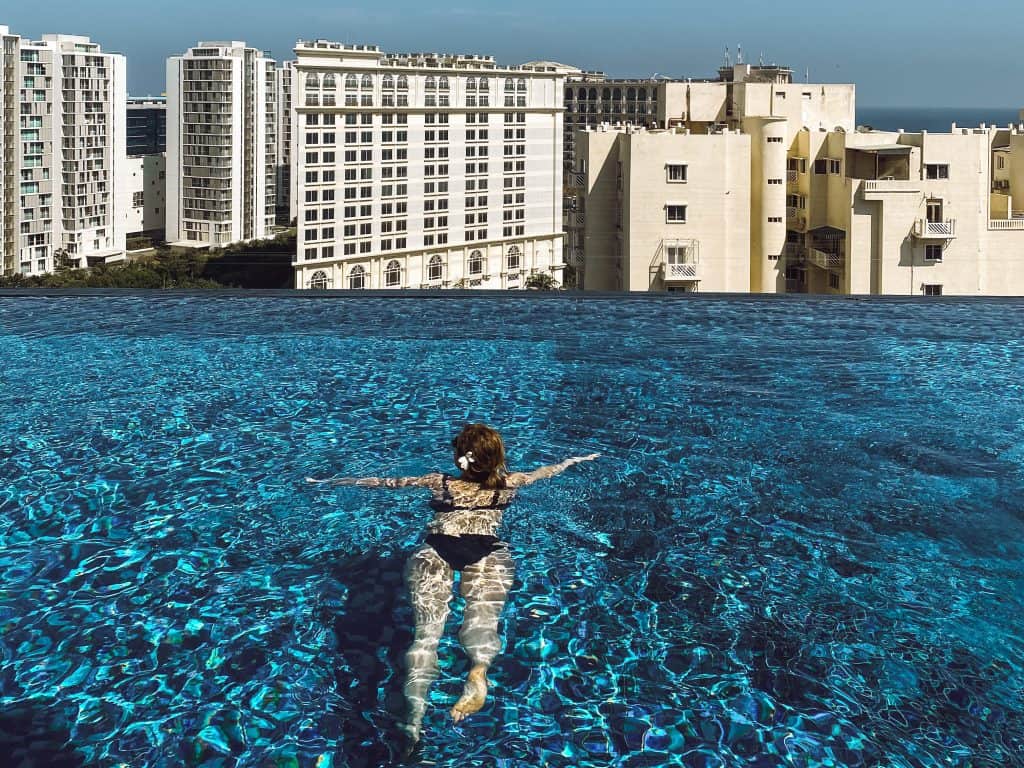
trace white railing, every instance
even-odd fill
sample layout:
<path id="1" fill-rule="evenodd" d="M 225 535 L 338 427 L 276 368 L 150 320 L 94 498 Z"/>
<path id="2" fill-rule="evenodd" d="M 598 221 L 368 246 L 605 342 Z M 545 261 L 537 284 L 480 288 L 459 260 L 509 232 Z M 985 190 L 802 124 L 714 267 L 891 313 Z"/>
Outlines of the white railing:
<path id="1" fill-rule="evenodd" d="M 844 266 L 844 257 L 840 254 L 834 254 L 821 251 L 817 249 L 812 248 L 808 250 L 808 259 L 811 264 L 823 269 L 842 269 Z"/>
<path id="2" fill-rule="evenodd" d="M 920 182 L 912 180 L 880 179 L 878 180 L 865 180 L 863 184 L 863 193 L 910 193 L 920 191 Z"/>
<path id="3" fill-rule="evenodd" d="M 666 264 L 665 280 L 685 280 L 696 279 L 698 275 L 698 265 L 695 263 L 667 264 Z"/>
<path id="4" fill-rule="evenodd" d="M 915 224 L 914 234 L 921 238 L 951 238 L 955 237 L 955 227 L 956 221 L 952 219 L 944 221 L 936 222 L 928 221 L 924 219 L 918 219 Z"/>
<path id="5" fill-rule="evenodd" d="M 996 230 L 1024 230 L 1024 219 L 998 219 L 989 221 L 989 229 Z"/>
<path id="6" fill-rule="evenodd" d="M 791 169 L 787 171 L 787 182 L 792 183 L 796 183 L 798 180 L 798 171 Z"/>

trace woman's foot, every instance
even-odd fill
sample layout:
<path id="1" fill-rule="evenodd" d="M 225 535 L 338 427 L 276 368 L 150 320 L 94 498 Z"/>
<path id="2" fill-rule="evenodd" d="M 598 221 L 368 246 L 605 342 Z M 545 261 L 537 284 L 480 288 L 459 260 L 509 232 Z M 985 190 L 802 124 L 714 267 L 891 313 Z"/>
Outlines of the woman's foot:
<path id="1" fill-rule="evenodd" d="M 468 716 L 477 712 L 483 707 L 486 701 L 487 691 L 486 666 L 475 666 L 470 671 L 461 697 L 450 711 L 450 715 L 455 723 L 460 722 Z"/>

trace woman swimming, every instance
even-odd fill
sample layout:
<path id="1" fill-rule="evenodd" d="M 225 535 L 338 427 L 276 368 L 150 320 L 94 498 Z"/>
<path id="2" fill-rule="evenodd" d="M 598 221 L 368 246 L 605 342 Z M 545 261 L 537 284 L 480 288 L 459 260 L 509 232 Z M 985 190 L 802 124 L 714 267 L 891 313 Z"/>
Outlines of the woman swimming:
<path id="1" fill-rule="evenodd" d="M 337 478 L 312 482 L 380 488 L 422 487 L 431 490 L 434 515 L 423 544 L 409 559 L 404 573 L 415 617 L 415 638 L 406 656 L 407 675 L 404 690 L 408 713 L 402 728 L 413 743 L 419 740 L 429 688 L 438 675 L 437 647 L 448 615 L 455 572 L 460 573 L 460 591 L 466 602 L 459 638 L 472 664 L 461 696 L 449 712 L 456 723 L 483 708 L 487 694 L 487 671 L 502 645 L 496 627 L 513 580 L 514 566 L 507 544 L 498 537 L 504 511 L 519 488 L 556 475 L 575 464 L 597 458 L 599 454 L 576 457 L 526 473 L 507 473 L 503 440 L 496 430 L 481 424 L 469 424 L 453 439 L 454 459 L 461 471 L 458 478 L 440 473 L 401 478 Z"/>

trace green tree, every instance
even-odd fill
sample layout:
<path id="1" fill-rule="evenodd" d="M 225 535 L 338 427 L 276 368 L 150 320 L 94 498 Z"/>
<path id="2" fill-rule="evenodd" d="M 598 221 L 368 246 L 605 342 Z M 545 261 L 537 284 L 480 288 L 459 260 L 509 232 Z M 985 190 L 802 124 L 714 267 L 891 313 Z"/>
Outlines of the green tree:
<path id="1" fill-rule="evenodd" d="M 525 287 L 530 290 L 553 291 L 559 289 L 559 284 L 551 274 L 543 272 L 529 275 L 525 283 Z"/>

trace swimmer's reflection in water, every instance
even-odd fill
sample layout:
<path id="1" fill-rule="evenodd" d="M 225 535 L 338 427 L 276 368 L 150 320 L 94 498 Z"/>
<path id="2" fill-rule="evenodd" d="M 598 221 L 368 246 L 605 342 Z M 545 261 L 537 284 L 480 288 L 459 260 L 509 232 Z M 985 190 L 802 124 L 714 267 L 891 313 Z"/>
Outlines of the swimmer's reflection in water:
<path id="1" fill-rule="evenodd" d="M 575 457 L 528 472 L 507 472 L 503 440 L 496 430 L 481 424 L 467 424 L 452 442 L 455 462 L 461 473 L 456 477 L 437 472 L 418 477 L 390 478 L 385 477 L 306 479 L 314 483 L 394 489 L 413 487 L 429 489 L 432 493 L 431 507 L 436 511 L 422 546 L 411 556 L 404 570 L 415 618 L 415 638 L 406 655 L 407 674 L 404 686 L 406 713 L 402 727 L 411 747 L 419 740 L 430 687 L 438 675 L 437 649 L 448 614 L 455 574 L 460 573 L 460 591 L 466 602 L 459 638 L 472 664 L 461 696 L 449 712 L 456 723 L 483 708 L 488 690 L 487 671 L 503 645 L 496 628 L 514 577 L 514 564 L 507 544 L 498 537 L 503 514 L 519 488 L 556 475 L 575 464 L 596 459 L 598 454 Z"/>

